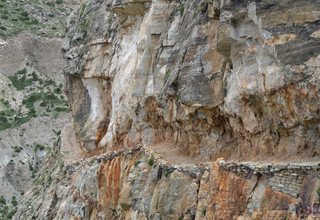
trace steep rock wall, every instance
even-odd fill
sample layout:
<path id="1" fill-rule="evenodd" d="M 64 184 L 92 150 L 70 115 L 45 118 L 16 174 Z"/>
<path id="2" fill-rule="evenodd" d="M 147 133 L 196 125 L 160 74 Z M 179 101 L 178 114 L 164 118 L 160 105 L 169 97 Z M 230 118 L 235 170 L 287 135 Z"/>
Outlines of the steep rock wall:
<path id="1" fill-rule="evenodd" d="M 220 159 L 214 163 L 196 164 L 182 164 L 172 163 L 144 148 L 129 149 L 102 154 L 61 167 L 59 163 L 59 154 L 46 163 L 42 180 L 37 181 L 32 190 L 25 195 L 14 219 L 191 219 L 301 219 L 318 215 L 319 203 L 319 197 L 316 191 L 320 185 L 319 177 L 320 167 L 319 163 L 286 163 L 278 164 L 245 162 L 247 163 L 227 162 Z"/>
<path id="2" fill-rule="evenodd" d="M 103 2 L 87 1 L 70 20 L 66 52 L 67 65 L 68 91 L 73 109 L 77 133 L 87 151 L 102 149 L 118 149 L 139 144 L 146 145 L 167 141 L 186 151 L 189 156 L 197 156 L 205 160 L 209 160 L 221 157 L 250 159 L 260 157 L 298 155 L 305 158 L 318 157 L 319 83 L 319 38 L 317 34 L 319 26 L 319 2 L 310 0 L 304 4 L 294 0 L 283 3 L 264 1 L 135 1 L 107 1 Z"/>
<path id="3" fill-rule="evenodd" d="M 64 43 L 66 64 L 67 92 L 72 110 L 76 134 L 84 153 L 82 159 L 59 168 L 55 159 L 48 160 L 44 170 L 43 184 L 36 185 L 25 197 L 16 215 L 16 219 L 230 219 L 301 219 L 318 215 L 319 201 L 319 97 L 320 40 L 319 36 L 320 6 L 318 1 L 285 0 L 240 1 L 190 0 L 182 1 L 118 0 L 110 1 L 88 0 L 81 5 L 68 21 L 68 33 Z"/>

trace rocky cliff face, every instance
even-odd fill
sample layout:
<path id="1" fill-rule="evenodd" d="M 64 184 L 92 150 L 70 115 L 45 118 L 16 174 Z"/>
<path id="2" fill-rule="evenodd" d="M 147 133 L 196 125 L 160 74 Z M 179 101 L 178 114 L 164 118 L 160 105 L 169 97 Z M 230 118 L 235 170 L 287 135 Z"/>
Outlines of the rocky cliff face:
<path id="1" fill-rule="evenodd" d="M 319 159 L 320 147 L 319 132 L 320 106 L 319 102 L 320 50 L 320 3 L 315 0 L 307 1 L 295 0 L 275 1 L 271 0 L 249 1 L 188 0 L 184 1 L 151 0 L 86 0 L 69 18 L 67 36 L 63 44 L 67 64 L 64 71 L 67 80 L 66 89 L 75 124 L 74 129 L 82 151 L 81 157 L 70 156 L 74 162 L 67 161 L 64 166 L 58 166 L 57 158 L 62 158 L 59 151 L 53 153 L 43 170 L 43 179 L 25 197 L 16 215 L 17 219 L 250 219 L 297 219 L 319 213 Z M 63 147 L 64 143 L 58 140 L 56 145 Z"/>
<path id="2" fill-rule="evenodd" d="M 76 16 L 71 18 L 65 57 L 69 61 L 66 70 L 68 82 L 67 86 L 76 124 L 76 131 L 85 150 L 92 151 L 97 149 L 130 147 L 139 144 L 152 144 L 165 141 L 185 150 L 187 156 L 197 156 L 209 160 L 223 156 L 227 158 L 248 158 L 295 155 L 308 158 L 317 156 L 319 106 L 318 97 L 319 47 L 319 5 L 317 1 L 290 1 L 279 3 L 268 1 L 251 2 L 241 1 L 214 2 L 202 1 L 171 2 L 165 1 L 135 1 L 103 2 L 88 1 L 80 7 Z"/>

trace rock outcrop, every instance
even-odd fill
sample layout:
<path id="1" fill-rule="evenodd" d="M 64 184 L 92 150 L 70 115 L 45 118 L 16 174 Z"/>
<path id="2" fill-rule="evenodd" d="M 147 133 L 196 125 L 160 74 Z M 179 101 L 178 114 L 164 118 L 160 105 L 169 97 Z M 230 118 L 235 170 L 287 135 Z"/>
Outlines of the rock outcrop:
<path id="1" fill-rule="evenodd" d="M 215 163 L 195 164 L 181 164 L 169 163 L 164 159 L 144 148 L 134 148 L 107 153 L 63 166 L 58 164 L 62 162 L 55 157 L 50 164 L 50 168 L 41 180 L 38 180 L 31 193 L 26 195 L 22 202 L 23 209 L 19 209 L 15 219 L 159 219 L 298 219 L 303 218 L 311 214 L 318 214 L 319 207 L 317 190 L 320 186 L 319 177 L 320 167 L 319 163 L 266 164 L 248 162 L 244 163 L 226 162 L 219 158 Z"/>
<path id="2" fill-rule="evenodd" d="M 52 157 L 44 167 L 42 181 L 26 194 L 16 215 L 16 219 L 297 219 L 319 215 L 319 163 L 320 143 L 319 134 L 320 104 L 319 100 L 320 60 L 320 1 L 285 0 L 280 2 L 273 0 L 247 1 L 189 0 L 170 1 L 164 0 L 86 0 L 69 18 L 67 36 L 63 44 L 65 60 L 66 91 L 72 111 L 76 136 L 83 152 L 77 162 L 68 162 L 62 168 Z M 58 150 L 53 158 L 60 158 Z"/>
<path id="3" fill-rule="evenodd" d="M 150 144 L 169 140 L 179 147 L 185 148 L 188 155 L 201 157 L 207 160 L 221 157 L 232 158 L 247 158 L 295 155 L 306 158 L 318 156 L 318 135 L 319 104 L 318 100 L 319 50 L 319 39 L 316 34 L 319 27 L 319 2 L 310 0 L 304 4 L 299 1 L 289 1 L 282 3 L 267 1 L 229 1 L 225 2 L 209 1 L 107 1 L 103 2 L 87 1 L 70 20 L 65 58 L 69 61 L 65 70 L 68 81 L 67 90 L 73 110 L 77 133 L 86 151 L 101 149 L 125 148 L 139 144 Z"/>

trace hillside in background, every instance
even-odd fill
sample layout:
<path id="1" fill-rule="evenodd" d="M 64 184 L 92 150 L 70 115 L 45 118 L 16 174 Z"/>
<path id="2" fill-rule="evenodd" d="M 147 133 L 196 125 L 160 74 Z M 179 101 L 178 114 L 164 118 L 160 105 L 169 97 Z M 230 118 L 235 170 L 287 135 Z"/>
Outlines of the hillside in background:
<path id="1" fill-rule="evenodd" d="M 21 197 L 39 177 L 39 170 L 43 161 L 53 150 L 53 144 L 64 134 L 64 130 L 71 122 L 70 109 L 64 91 L 64 80 L 62 71 L 64 64 L 61 48 L 62 38 L 65 34 L 67 17 L 73 8 L 77 6 L 77 2 L 60 0 L 54 1 L 48 1 L 28 0 L 24 1 L 6 0 L 0 0 L 0 7 L 0 219 L 11 219 L 15 212 Z"/>
<path id="2" fill-rule="evenodd" d="M 25 1 L 17 0 L 0 0 L 0 37 L 8 38 L 16 35 L 22 31 L 27 31 L 33 34 L 48 37 L 63 37 L 65 32 L 66 23 L 65 21 L 71 10 L 76 4 L 77 1 L 63 0 L 23 0 Z"/>

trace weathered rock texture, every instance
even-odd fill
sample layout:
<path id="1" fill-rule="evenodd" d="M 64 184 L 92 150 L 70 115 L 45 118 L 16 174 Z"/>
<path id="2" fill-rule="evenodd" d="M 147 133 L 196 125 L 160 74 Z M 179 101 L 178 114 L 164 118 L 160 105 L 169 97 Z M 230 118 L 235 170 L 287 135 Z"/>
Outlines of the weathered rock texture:
<path id="1" fill-rule="evenodd" d="M 320 39 L 317 34 L 319 30 L 319 1 L 309 1 L 305 2 L 289 0 L 284 2 L 272 1 L 227 1 L 223 2 L 211 1 L 138 1 L 87 1 L 70 20 L 65 57 L 68 61 L 66 71 L 68 82 L 68 92 L 73 109 L 77 132 L 85 150 L 124 148 L 140 144 L 151 144 L 164 141 L 174 142 L 177 147 L 184 148 L 188 155 L 209 159 L 222 157 L 229 158 L 248 158 L 296 155 L 307 158 L 319 156 L 319 122 L 319 59 Z"/>
<path id="2" fill-rule="evenodd" d="M 77 138 L 88 159 L 71 164 L 52 175 L 60 183 L 38 186 L 38 196 L 31 191 L 16 215 L 17 219 L 128 219 L 298 219 L 318 212 L 319 164 L 320 143 L 319 134 L 320 104 L 319 100 L 320 60 L 320 1 L 285 0 L 280 2 L 274 0 L 246 1 L 188 0 L 182 1 L 152 0 L 86 0 L 68 20 L 68 33 L 64 43 L 66 64 L 67 93 L 72 110 Z M 46 194 L 46 204 L 41 203 L 39 191 Z"/>
<path id="3" fill-rule="evenodd" d="M 21 206 L 16 215 L 16 219 L 158 219 L 297 219 L 304 218 L 312 212 L 318 214 L 319 204 L 316 192 L 320 184 L 319 179 L 320 163 L 289 163 L 285 164 L 239 163 L 228 163 L 220 159 L 216 163 L 197 164 L 176 164 L 168 163 L 165 159 L 158 157 L 144 148 L 136 148 L 131 150 L 123 150 L 92 157 L 63 167 L 59 166 L 59 155 L 46 162 L 47 171 L 43 177 L 24 198 Z"/>

